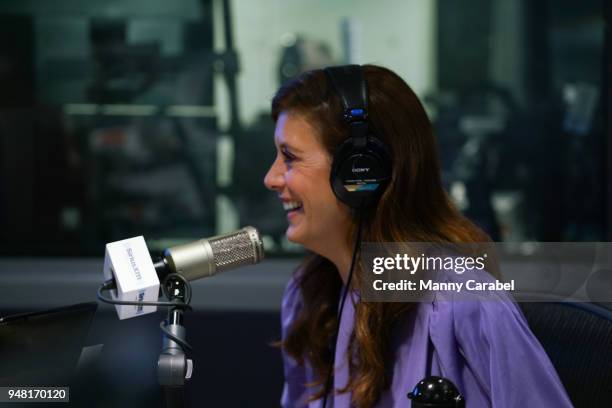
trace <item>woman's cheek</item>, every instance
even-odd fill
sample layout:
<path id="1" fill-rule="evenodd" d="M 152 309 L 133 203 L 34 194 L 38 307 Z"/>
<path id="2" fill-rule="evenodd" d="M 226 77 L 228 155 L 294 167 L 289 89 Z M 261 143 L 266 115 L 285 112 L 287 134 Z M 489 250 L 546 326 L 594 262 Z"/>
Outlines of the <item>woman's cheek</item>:
<path id="1" fill-rule="evenodd" d="M 303 176 L 300 170 L 295 168 L 291 168 L 293 169 L 290 169 L 286 172 L 285 179 L 287 183 L 294 183 L 299 182 L 300 177 L 304 177 Z"/>

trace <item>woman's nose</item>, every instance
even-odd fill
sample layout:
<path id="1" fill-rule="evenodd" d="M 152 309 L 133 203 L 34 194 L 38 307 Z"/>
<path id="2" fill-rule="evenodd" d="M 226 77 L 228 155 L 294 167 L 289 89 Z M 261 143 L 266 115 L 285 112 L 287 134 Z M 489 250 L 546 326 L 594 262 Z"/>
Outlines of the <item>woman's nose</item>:
<path id="1" fill-rule="evenodd" d="M 284 186 L 284 169 L 282 164 L 277 158 L 272 164 L 270 168 L 264 178 L 264 185 L 269 189 L 275 191 L 281 191 Z"/>

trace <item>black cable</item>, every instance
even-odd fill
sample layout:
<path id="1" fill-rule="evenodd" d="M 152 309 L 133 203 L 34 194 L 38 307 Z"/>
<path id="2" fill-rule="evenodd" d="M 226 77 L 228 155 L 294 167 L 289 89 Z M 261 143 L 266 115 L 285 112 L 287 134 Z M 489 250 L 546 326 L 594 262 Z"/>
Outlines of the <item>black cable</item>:
<path id="1" fill-rule="evenodd" d="M 195 353 L 194 349 L 193 348 L 190 344 L 176 336 L 166 328 L 170 325 L 163 324 L 167 322 L 165 319 L 164 321 L 160 322 L 160 328 L 165 335 L 169 338 L 183 347 L 193 353 Z"/>
<path id="2" fill-rule="evenodd" d="M 179 274 L 169 274 L 164 280 L 164 284 L 162 284 L 162 290 L 166 296 L 165 287 L 166 278 L 174 277 L 178 277 L 186 284 L 186 302 L 167 302 L 163 301 L 161 302 L 157 301 L 153 302 L 143 301 L 127 301 L 115 300 L 107 297 L 102 294 L 103 291 L 112 289 L 116 284 L 114 279 L 106 281 L 97 289 L 97 299 L 103 302 L 116 305 L 132 305 L 174 307 L 178 307 L 187 310 L 193 310 L 189 304 L 191 299 L 191 286 L 187 280 Z"/>
<path id="3" fill-rule="evenodd" d="M 358 213 L 358 225 L 357 234 L 354 247 L 346 285 L 342 297 L 339 309 L 336 329 L 334 339 L 332 345 L 332 355 L 330 368 L 327 374 L 327 378 L 325 383 L 324 396 L 322 408 L 326 408 L 327 401 L 330 390 L 333 374 L 335 367 L 335 359 L 336 345 L 339 333 L 342 314 L 348 292 L 349 292 L 354 270 L 355 263 L 361 240 L 363 217 L 363 206 L 360 206 Z"/>
<path id="4" fill-rule="evenodd" d="M 140 301 L 125 301 L 115 300 L 107 297 L 102 294 L 103 291 L 116 288 L 116 283 L 114 279 L 109 280 L 103 283 L 97 290 L 97 298 L 103 302 L 116 305 L 157 306 L 170 307 L 179 308 L 183 310 L 193 310 L 189 304 L 192 296 L 192 290 L 189 281 L 183 276 L 176 273 L 166 275 L 161 283 L 163 294 L 168 298 L 172 297 L 168 293 L 166 284 L 170 278 L 175 278 L 181 280 L 185 286 L 185 301 L 156 302 Z M 167 319 L 160 323 L 160 328 L 166 336 L 184 348 L 193 353 L 194 351 L 193 347 L 184 340 L 179 338 L 168 330 Z"/>
<path id="5" fill-rule="evenodd" d="M 164 277 L 162 284 L 162 292 L 166 298 L 170 299 L 174 296 L 168 292 L 168 280 L 175 278 L 183 282 L 185 289 L 185 303 L 175 301 L 179 308 L 185 308 L 185 306 L 191 309 L 190 304 L 192 293 L 190 282 L 182 275 L 177 273 L 171 273 Z M 196 353 L 191 345 L 171 332 L 168 328 L 170 325 L 167 320 L 160 322 L 160 328 L 165 335 L 185 349 L 193 353 Z"/>

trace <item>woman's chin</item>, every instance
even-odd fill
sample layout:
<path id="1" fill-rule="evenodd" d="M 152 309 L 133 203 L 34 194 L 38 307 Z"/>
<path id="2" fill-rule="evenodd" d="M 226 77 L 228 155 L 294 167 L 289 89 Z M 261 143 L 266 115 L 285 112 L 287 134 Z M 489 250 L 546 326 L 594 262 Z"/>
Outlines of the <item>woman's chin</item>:
<path id="1" fill-rule="evenodd" d="M 286 234 L 287 240 L 291 242 L 296 244 L 305 245 L 305 243 L 303 235 L 300 230 L 297 226 L 290 225 L 287 229 Z"/>
<path id="2" fill-rule="evenodd" d="M 295 230 L 296 229 L 295 227 L 290 225 L 287 229 L 286 232 L 286 234 L 287 240 L 293 243 L 301 243 L 296 239 L 298 239 L 298 235 Z"/>

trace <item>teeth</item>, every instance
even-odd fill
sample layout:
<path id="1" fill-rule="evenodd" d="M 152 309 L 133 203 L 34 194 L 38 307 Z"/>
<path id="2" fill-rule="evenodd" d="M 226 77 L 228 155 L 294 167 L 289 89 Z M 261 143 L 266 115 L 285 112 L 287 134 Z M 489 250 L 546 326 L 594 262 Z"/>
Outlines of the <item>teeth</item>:
<path id="1" fill-rule="evenodd" d="M 293 210 L 302 206 L 302 203 L 297 201 L 290 201 L 288 202 L 283 202 L 283 207 L 285 211 L 288 211 Z"/>

